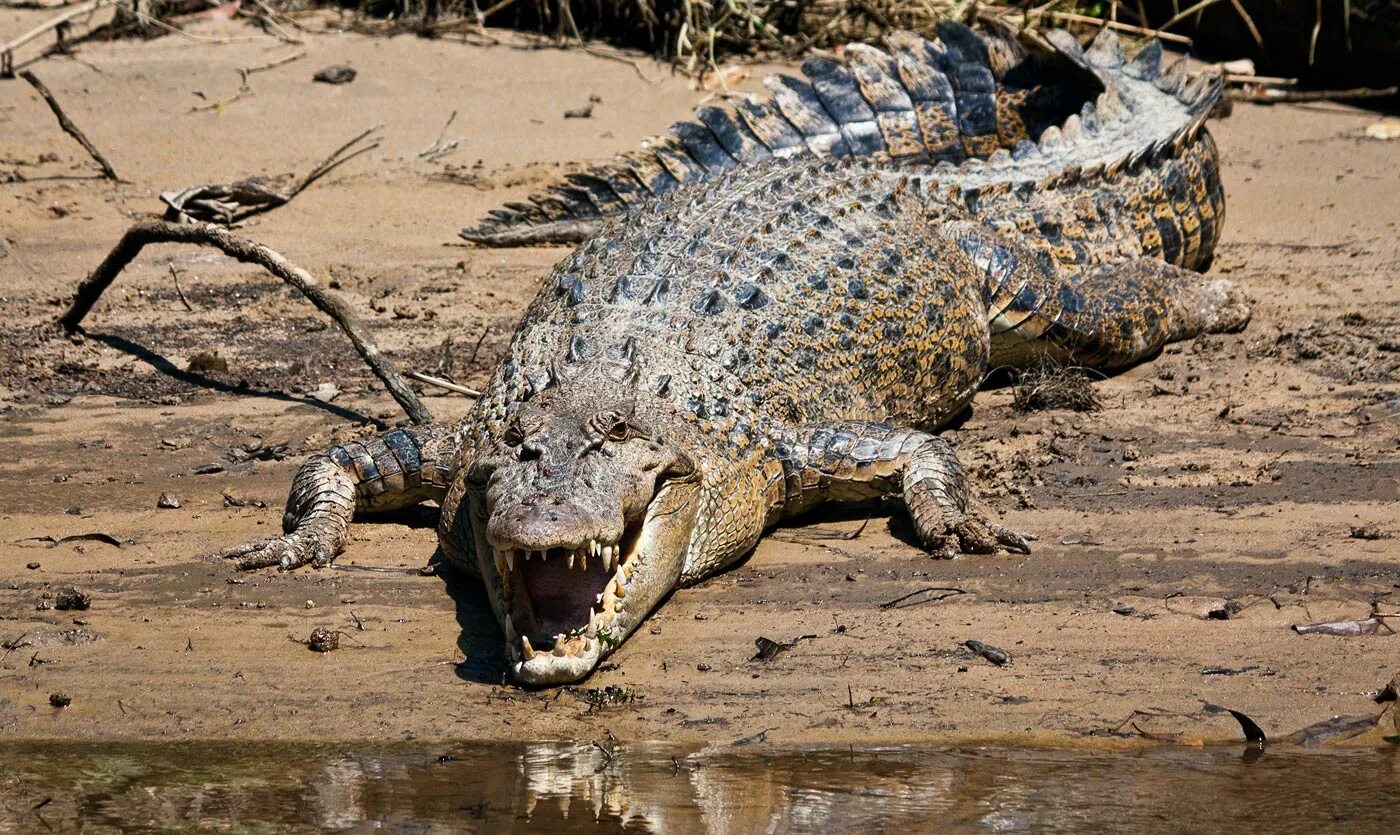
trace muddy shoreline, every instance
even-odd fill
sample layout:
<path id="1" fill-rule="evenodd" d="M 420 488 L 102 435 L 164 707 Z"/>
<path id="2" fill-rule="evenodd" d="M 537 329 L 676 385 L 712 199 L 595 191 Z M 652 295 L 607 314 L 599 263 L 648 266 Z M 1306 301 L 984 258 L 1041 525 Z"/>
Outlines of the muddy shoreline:
<path id="1" fill-rule="evenodd" d="M 0 642 L 0 729 L 8 739 L 617 739 L 707 742 L 766 734 L 770 743 L 930 740 L 1134 744 L 1134 728 L 1198 739 L 1236 739 L 1234 720 L 1201 712 L 1205 702 L 1243 710 L 1273 732 L 1376 709 L 1369 697 L 1400 669 L 1397 636 L 1297 636 L 1288 627 L 1400 607 L 1400 164 L 1400 143 L 1364 139 L 1375 113 L 1334 106 L 1242 106 L 1211 127 L 1224 153 L 1228 216 L 1214 272 L 1238 281 L 1257 302 L 1245 333 L 1201 338 L 1097 385 L 1102 411 L 1017 413 L 1005 388 L 979 394 L 972 417 L 952 433 L 983 502 L 1009 525 L 1041 535 L 1033 556 L 930 561 L 915 549 L 899 509 L 871 505 L 774 532 L 743 565 L 674 596 L 594 677 L 576 689 L 531 691 L 501 685 L 502 641 L 478 590 L 433 567 L 433 513 L 427 508 L 359 525 L 337 569 L 235 576 L 213 553 L 277 528 L 284 491 L 301 456 L 402 416 L 340 335 L 271 278 L 203 250 L 157 246 L 138 258 L 88 320 L 88 338 L 68 338 L 49 328 L 64 299 L 135 218 L 160 211 L 158 191 L 261 174 L 301 173 L 371 122 L 385 121 L 383 146 L 242 231 L 335 284 L 399 364 L 481 384 L 560 248 L 491 251 L 454 245 L 456 230 L 505 200 L 519 199 L 569 162 L 604 158 L 684 117 L 708 95 L 642 58 L 636 66 L 575 52 L 340 34 L 308 35 L 303 59 L 252 76 L 252 93 L 220 109 L 191 112 L 236 90 L 239 70 L 293 51 L 241 24 L 204 23 L 194 33 L 240 40 L 218 46 L 175 39 L 83 45 L 79 58 L 46 60 L 36 70 L 129 183 L 105 182 L 24 83 L 0 85 Z M 454 109 L 461 149 L 433 162 L 418 157 Z M 343 88 L 311 83 L 312 72 L 349 62 L 361 75 Z M 35 25 L 45 12 L 2 9 L 0 40 Z M 92 595 L 88 611 L 45 609 L 66 583 Z M 753 661 L 755 638 L 786 641 L 815 634 L 770 661 Z M 302 643 L 317 626 L 341 632 L 341 649 L 321 655 Z M 971 638 L 1006 649 L 1012 663 L 997 668 L 962 647 Z M 928 586 L 961 590 L 948 596 L 895 609 L 880 606 Z M 228 370 L 186 371 L 191 355 L 216 348 Z M 440 418 L 465 413 L 468 401 L 426 392 Z M 98 532 L 118 541 L 41 541 Z M 563 118 L 597 95 L 591 119 Z M 311 394 L 328 381 L 340 390 L 329 404 Z M 156 508 L 162 492 L 179 498 L 179 509 Z M 1352 536 L 1369 525 L 1383 538 Z"/>

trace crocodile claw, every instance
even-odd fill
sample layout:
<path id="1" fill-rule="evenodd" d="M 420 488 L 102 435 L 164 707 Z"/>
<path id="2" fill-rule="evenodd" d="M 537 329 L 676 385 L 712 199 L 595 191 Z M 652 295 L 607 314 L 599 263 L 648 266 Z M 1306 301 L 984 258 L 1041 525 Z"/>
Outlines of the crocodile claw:
<path id="1" fill-rule="evenodd" d="M 299 530 L 292 533 L 268 539 L 251 542 L 225 551 L 220 556 L 225 559 L 235 560 L 234 566 L 237 571 L 251 571 L 275 566 L 282 571 L 289 571 L 309 564 L 315 567 L 323 567 L 330 564 L 337 554 L 332 537 L 319 534 L 313 530 Z"/>
<path id="2" fill-rule="evenodd" d="M 1029 542 L 1037 538 L 1032 534 L 1016 531 L 990 521 L 980 514 L 970 513 L 959 522 L 947 526 L 943 533 L 930 538 L 926 545 L 933 557 L 941 559 L 951 559 L 963 554 L 1031 553 Z"/>

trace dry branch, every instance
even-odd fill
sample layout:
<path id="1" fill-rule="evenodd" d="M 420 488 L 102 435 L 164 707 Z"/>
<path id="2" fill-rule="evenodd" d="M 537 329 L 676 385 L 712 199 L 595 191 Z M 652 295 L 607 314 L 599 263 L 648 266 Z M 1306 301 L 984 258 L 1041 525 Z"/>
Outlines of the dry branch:
<path id="1" fill-rule="evenodd" d="M 19 73 L 20 77 L 32 86 L 44 99 L 57 118 L 62 129 L 80 143 L 88 153 L 101 167 L 106 178 L 121 181 L 110 163 L 73 122 L 68 117 L 50 91 L 30 70 Z"/>
<path id="2" fill-rule="evenodd" d="M 94 11 L 106 4 L 109 0 L 90 0 L 67 9 L 55 17 L 0 46 L 0 78 L 13 78 L 13 50 L 51 30 L 57 29 L 75 18 Z"/>
<path id="3" fill-rule="evenodd" d="M 482 391 L 463 386 L 454 382 L 419 372 L 410 371 L 405 372 L 405 376 L 420 382 L 470 397 L 477 398 L 482 397 Z"/>
<path id="4" fill-rule="evenodd" d="M 213 247 L 241 262 L 259 265 L 297 290 L 322 312 L 330 316 L 347 335 L 357 351 L 415 424 L 431 421 L 431 414 L 406 381 L 383 356 L 365 326 L 341 297 L 323 287 L 311 274 L 291 263 L 282 255 L 265 246 L 233 234 L 219 226 L 207 223 L 174 223 L 163 221 L 144 221 L 132 225 L 104 260 L 77 288 L 70 308 L 59 320 L 59 325 L 69 332 L 79 331 L 84 318 L 115 278 L 147 245 L 161 243 L 181 243 Z"/>
<path id="5" fill-rule="evenodd" d="M 1327 101 L 1337 101 L 1392 97 L 1400 93 L 1400 87 L 1393 86 L 1385 88 L 1356 88 L 1341 90 L 1283 90 L 1246 83 L 1242 89 L 1231 91 L 1230 98 L 1241 101 L 1257 103 L 1297 103 Z"/>
<path id="6" fill-rule="evenodd" d="M 316 181 L 350 160 L 379 147 L 378 140 L 350 152 L 350 150 L 381 127 L 378 122 L 338 148 L 287 191 L 274 188 L 256 179 L 242 180 L 227 184 L 203 184 L 190 187 L 178 192 L 164 192 L 159 197 L 167 205 L 166 220 L 191 219 L 228 225 L 285 205 Z M 211 106 L 220 106 L 245 94 L 241 92 Z"/>

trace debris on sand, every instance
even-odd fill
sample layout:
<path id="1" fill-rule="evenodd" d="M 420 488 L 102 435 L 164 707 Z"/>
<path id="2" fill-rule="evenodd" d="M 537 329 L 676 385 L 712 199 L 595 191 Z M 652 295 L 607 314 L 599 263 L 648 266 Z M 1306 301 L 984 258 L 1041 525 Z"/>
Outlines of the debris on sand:
<path id="1" fill-rule="evenodd" d="M 1305 747 L 1316 747 L 1333 740 L 1347 740 L 1367 732 L 1379 725 L 1380 714 L 1359 716 L 1338 716 L 1307 726 L 1277 741 L 1281 743 Z"/>
<path id="2" fill-rule="evenodd" d="M 220 356 L 216 348 L 215 350 L 197 352 L 190 357 L 187 364 L 187 370 L 196 373 L 228 373 L 229 367 L 226 359 Z"/>
<path id="3" fill-rule="evenodd" d="M 333 65 L 316 72 L 313 76 L 313 81 L 335 85 L 342 85 L 354 81 L 357 76 L 357 70 L 345 65 Z"/>
<path id="4" fill-rule="evenodd" d="M 588 712 L 593 713 L 601 711 L 607 708 L 631 704 L 640 698 L 631 687 L 613 684 L 600 688 L 589 688 L 575 692 L 588 706 Z"/>
<path id="5" fill-rule="evenodd" d="M 801 640 L 817 638 L 816 634 L 806 634 L 798 636 L 789 642 L 783 642 L 775 641 L 765 637 L 758 637 L 755 641 L 757 652 L 751 657 L 749 661 L 768 661 L 797 645 Z"/>
<path id="6" fill-rule="evenodd" d="M 66 585 L 57 589 L 54 595 L 54 608 L 65 611 L 74 610 L 79 611 L 89 609 L 91 604 L 91 596 L 74 586 Z"/>
<path id="7" fill-rule="evenodd" d="M 259 178 L 247 178 L 224 184 L 200 184 L 177 191 L 162 192 L 159 199 L 167 205 L 164 219 L 171 221 L 199 220 L 227 225 L 234 225 L 250 217 L 285 205 L 317 181 L 350 160 L 379 147 L 379 140 L 371 135 L 383 125 L 377 123 L 338 148 L 300 180 L 284 188 L 267 183 Z"/>
<path id="8" fill-rule="evenodd" d="M 48 698 L 50 705 L 55 708 L 66 708 L 71 704 L 72 698 L 67 694 L 60 692 L 50 693 Z"/>
<path id="9" fill-rule="evenodd" d="M 159 496 L 156 502 L 156 507 L 160 509 L 179 509 L 182 505 L 178 497 L 168 492 L 162 492 Z"/>
<path id="10" fill-rule="evenodd" d="M 595 105 L 602 102 L 602 98 L 595 94 L 589 96 L 589 100 L 587 104 L 581 107 L 566 110 L 563 115 L 565 119 L 586 119 L 592 117 Z"/>
<path id="11" fill-rule="evenodd" d="M 1367 125 L 1363 132 L 1367 138 L 1385 141 L 1389 140 L 1400 139 L 1400 119 L 1388 118 Z"/>
<path id="12" fill-rule="evenodd" d="M 1295 625 L 1291 627 L 1294 632 L 1301 635 L 1315 634 L 1342 637 L 1350 637 L 1382 634 L 1381 629 L 1386 634 L 1395 634 L 1395 631 L 1378 616 L 1357 620 L 1319 623 L 1302 625 Z"/>
<path id="13" fill-rule="evenodd" d="M 237 497 L 226 491 L 222 494 L 225 507 L 250 507 L 262 509 L 267 507 L 266 503 L 262 500 L 251 498 L 243 498 Z"/>
<path id="14" fill-rule="evenodd" d="M 1102 407 L 1086 369 L 1075 366 L 1065 366 L 1046 360 L 1020 374 L 1015 388 L 1012 405 L 1015 410 L 1028 413 L 1045 410 L 1069 410 L 1083 412 L 1097 411 Z"/>
<path id="15" fill-rule="evenodd" d="M 339 632 L 327 629 L 323 627 L 318 627 L 311 633 L 307 643 L 308 648 L 315 652 L 326 653 L 339 649 Z"/>
<path id="16" fill-rule="evenodd" d="M 52 548 L 65 543 L 90 541 L 99 542 L 121 548 L 134 543 L 134 540 L 129 539 L 124 541 L 110 534 L 102 532 L 92 532 L 58 537 L 47 535 L 23 538 L 12 541 L 16 544 L 21 544 L 29 542 L 37 542 L 44 543 L 47 547 Z"/>
<path id="17" fill-rule="evenodd" d="M 1349 532 L 1350 538 L 1372 541 L 1387 538 L 1387 535 L 1375 524 L 1367 524 L 1356 526 L 1350 526 Z"/>
<path id="18" fill-rule="evenodd" d="M 996 666 L 1004 666 L 1012 660 L 1010 654 L 1000 648 L 975 640 L 966 640 L 963 645 L 968 649 Z"/>

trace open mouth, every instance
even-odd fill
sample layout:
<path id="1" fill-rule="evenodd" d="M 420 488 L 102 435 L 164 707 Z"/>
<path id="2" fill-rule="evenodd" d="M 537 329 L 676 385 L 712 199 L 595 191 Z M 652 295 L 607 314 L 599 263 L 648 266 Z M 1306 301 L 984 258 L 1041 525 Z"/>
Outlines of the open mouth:
<path id="1" fill-rule="evenodd" d="M 519 548 L 495 548 L 494 557 L 507 601 L 505 627 L 508 649 L 513 659 L 529 663 L 537 654 L 548 653 L 557 658 L 597 658 L 605 645 L 616 644 L 622 631 L 618 623 L 630 580 L 642 561 L 636 549 L 644 527 L 642 518 L 626 524 L 623 535 L 614 542 L 590 539 L 576 546 L 564 546 L 538 550 Z"/>

